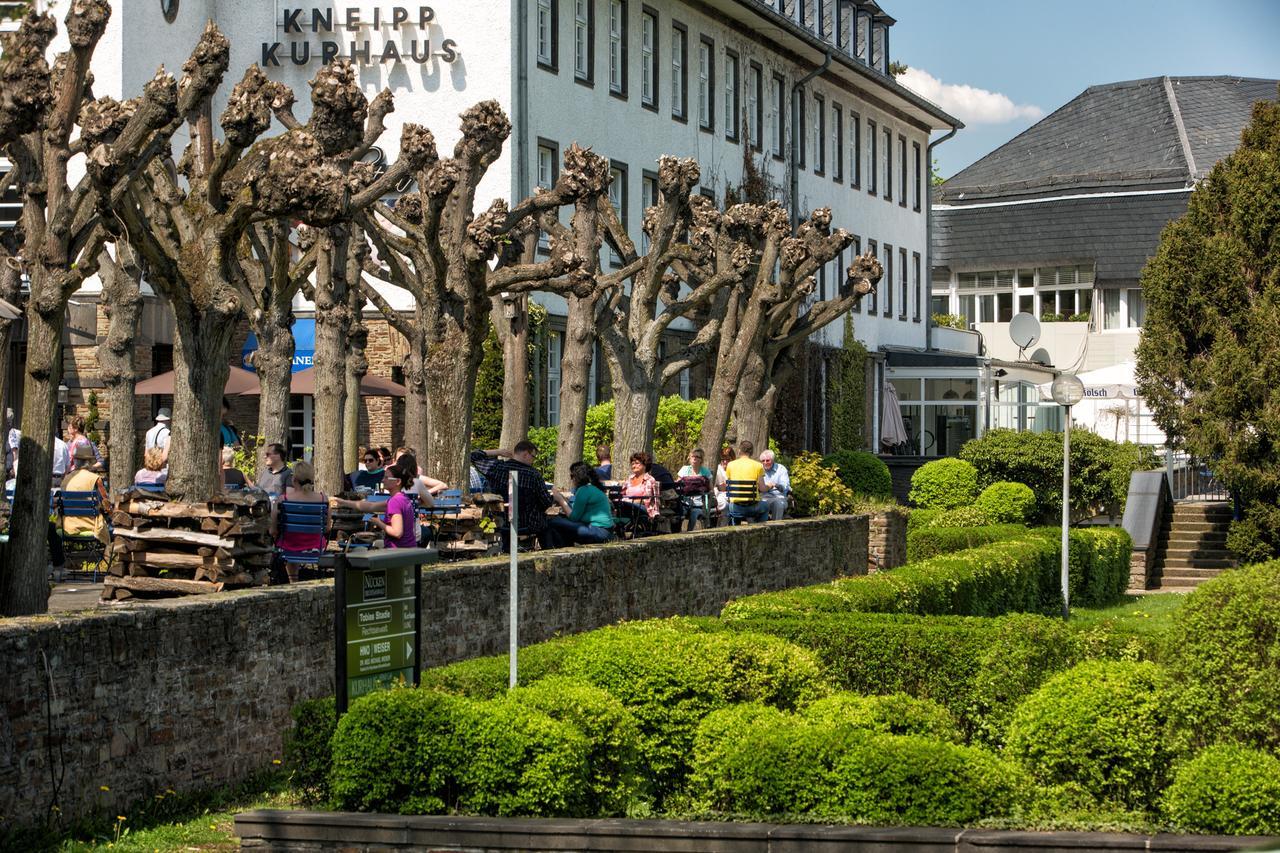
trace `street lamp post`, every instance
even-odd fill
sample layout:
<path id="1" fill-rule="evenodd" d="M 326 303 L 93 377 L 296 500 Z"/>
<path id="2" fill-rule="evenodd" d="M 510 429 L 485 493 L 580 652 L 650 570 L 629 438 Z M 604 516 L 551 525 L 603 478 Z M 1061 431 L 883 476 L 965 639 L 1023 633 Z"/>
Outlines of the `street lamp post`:
<path id="1" fill-rule="evenodd" d="M 1073 374 L 1064 373 L 1058 376 L 1051 385 L 1051 394 L 1054 401 L 1064 407 L 1062 516 L 1061 539 L 1061 575 L 1062 615 L 1065 621 L 1069 618 L 1069 543 L 1070 507 L 1070 468 L 1069 464 L 1071 417 L 1071 408 L 1083 398 L 1084 389 L 1081 380 Z"/>

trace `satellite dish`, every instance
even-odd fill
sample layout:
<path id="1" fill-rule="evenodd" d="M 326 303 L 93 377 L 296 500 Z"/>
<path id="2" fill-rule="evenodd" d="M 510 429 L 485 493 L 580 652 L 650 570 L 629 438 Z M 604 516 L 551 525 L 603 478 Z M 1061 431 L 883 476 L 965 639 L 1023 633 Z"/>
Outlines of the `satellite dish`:
<path id="1" fill-rule="evenodd" d="M 1045 366 L 1053 366 L 1049 352 L 1044 348 L 1037 348 L 1031 355 L 1029 360 L 1033 363 Z"/>
<path id="2" fill-rule="evenodd" d="M 1009 326 L 1009 333 L 1016 346 L 1022 351 L 1036 344 L 1040 337 L 1040 324 L 1035 316 L 1027 312 L 1020 312 L 1011 319 Z"/>

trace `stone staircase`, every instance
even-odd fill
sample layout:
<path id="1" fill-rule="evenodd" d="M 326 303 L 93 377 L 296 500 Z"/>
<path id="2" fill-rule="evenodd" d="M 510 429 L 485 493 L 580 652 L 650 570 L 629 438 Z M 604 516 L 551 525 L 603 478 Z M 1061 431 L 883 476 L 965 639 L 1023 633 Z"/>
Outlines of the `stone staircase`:
<path id="1" fill-rule="evenodd" d="M 1156 558 L 1161 569 L 1159 589 L 1167 591 L 1189 591 L 1237 564 L 1226 548 L 1226 538 L 1232 515 L 1231 505 L 1227 502 L 1178 501 L 1166 512 L 1157 548 Z"/>

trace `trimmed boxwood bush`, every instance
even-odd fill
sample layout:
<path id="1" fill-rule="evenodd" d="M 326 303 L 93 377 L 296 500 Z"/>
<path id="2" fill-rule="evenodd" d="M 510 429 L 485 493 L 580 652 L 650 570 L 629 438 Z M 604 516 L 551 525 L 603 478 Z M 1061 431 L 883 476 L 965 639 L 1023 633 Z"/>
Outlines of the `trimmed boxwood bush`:
<path id="1" fill-rule="evenodd" d="M 1036 497 L 1030 487 L 1022 483 L 1005 481 L 998 481 L 986 487 L 978 497 L 975 506 L 997 523 L 1023 523 L 1032 518 L 1036 505 Z"/>
<path id="2" fill-rule="evenodd" d="M 1180 767 L 1163 798 L 1164 813 L 1172 823 L 1182 829 L 1199 832 L 1244 835 L 1280 835 L 1280 758 L 1265 751 L 1229 744 L 1211 746 Z"/>
<path id="3" fill-rule="evenodd" d="M 839 692 L 815 702 L 802 710 L 801 715 L 808 723 L 829 726 L 836 726 L 864 730 L 878 734 L 917 735 L 951 743 L 963 743 L 963 738 L 954 718 L 946 708 L 931 700 L 915 698 L 904 693 L 865 696 L 849 692 Z"/>
<path id="4" fill-rule="evenodd" d="M 911 478 L 910 501 L 916 506 L 927 509 L 952 509 L 971 504 L 978 494 L 978 474 L 973 465 L 961 459 L 945 458 L 929 462 L 917 469 Z"/>
<path id="5" fill-rule="evenodd" d="M 907 528 L 908 533 L 931 526 L 933 521 L 943 515 L 944 511 L 939 509 L 910 508 L 909 511 Z"/>
<path id="6" fill-rule="evenodd" d="M 336 726 L 336 705 L 334 696 L 300 703 L 291 710 L 293 728 L 285 742 L 284 755 L 285 766 L 291 773 L 291 781 L 305 803 L 314 804 L 325 803 L 329 798 L 329 774 L 332 763 L 331 742 Z"/>
<path id="7" fill-rule="evenodd" d="M 888 498 L 892 496 L 892 478 L 886 463 L 876 455 L 867 451 L 841 450 L 824 457 L 823 464 L 836 470 L 842 482 L 856 495 L 878 498 Z"/>
<path id="8" fill-rule="evenodd" d="M 425 670 L 421 673 L 420 682 L 422 687 L 477 699 L 499 698 L 507 692 L 509 677 L 509 659 L 506 654 L 472 659 Z M 544 677 L 558 673 L 560 664 L 569 647 L 578 637 L 553 639 L 519 649 L 518 668 L 520 683 L 527 684 Z"/>
<path id="9" fill-rule="evenodd" d="M 1273 751 L 1280 750 L 1280 560 L 1227 572 L 1200 586 L 1174 614 L 1168 638 L 1167 666 L 1176 688 L 1176 714 L 1182 732 L 1194 747 L 1220 741 L 1232 741 Z"/>
<path id="10" fill-rule="evenodd" d="M 965 550 L 987 544 L 1027 536 L 1027 527 L 1015 524 L 1002 524 L 970 527 L 954 527 L 928 526 L 909 531 L 907 537 L 907 558 L 910 563 L 942 554 Z"/>
<path id="11" fill-rule="evenodd" d="M 645 782 L 639 771 L 639 730 L 634 717 L 617 699 L 605 691 L 581 680 L 552 676 L 512 690 L 507 694 L 507 701 L 527 707 L 574 726 L 587 738 L 590 799 L 585 810 L 588 815 L 626 815 L 629 806 L 642 798 Z"/>
<path id="12" fill-rule="evenodd" d="M 1167 678 L 1157 665 L 1149 662 L 1086 661 L 1051 678 L 1016 709 L 1008 731 L 1007 751 L 1041 783 L 1046 785 L 1077 784 L 1100 802 L 1128 808 L 1150 808 L 1164 785 L 1173 756 L 1167 733 L 1168 695 Z"/>
<path id="13" fill-rule="evenodd" d="M 929 527 L 978 527 L 991 525 L 996 523 L 996 519 L 981 508 L 975 505 L 967 505 L 952 509 L 942 510 L 929 522 Z"/>

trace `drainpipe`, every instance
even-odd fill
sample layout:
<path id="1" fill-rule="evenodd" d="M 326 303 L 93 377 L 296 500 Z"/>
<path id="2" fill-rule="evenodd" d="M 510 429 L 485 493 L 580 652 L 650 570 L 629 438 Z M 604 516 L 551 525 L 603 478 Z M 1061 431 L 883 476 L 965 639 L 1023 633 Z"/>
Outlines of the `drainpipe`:
<path id="1" fill-rule="evenodd" d="M 925 168 L 928 174 L 928 191 L 924 200 L 926 216 L 925 268 L 921 273 L 926 276 L 925 290 L 926 306 L 924 311 L 926 324 L 926 351 L 932 350 L 932 333 L 933 325 L 931 308 L 932 298 L 932 239 L 933 223 L 932 200 L 932 152 L 936 146 L 952 138 L 958 131 L 959 127 L 953 126 L 949 132 L 935 141 L 929 142 L 926 149 L 926 159 Z"/>
<path id="2" fill-rule="evenodd" d="M 517 77 L 514 109 L 516 120 L 516 168 L 515 172 L 516 184 L 514 198 L 525 198 L 530 190 L 528 159 L 527 155 L 528 147 L 528 43 L 529 37 L 528 4 L 524 2 L 517 2 Z"/>
<path id="3" fill-rule="evenodd" d="M 789 161 L 789 179 L 791 218 L 794 227 L 800 223 L 799 202 L 799 169 L 798 162 L 799 146 L 804 144 L 799 135 L 799 92 L 806 84 L 829 68 L 833 57 L 833 48 L 828 42 L 823 63 L 798 80 L 793 84 L 791 105 L 792 119 L 792 143 Z"/>

